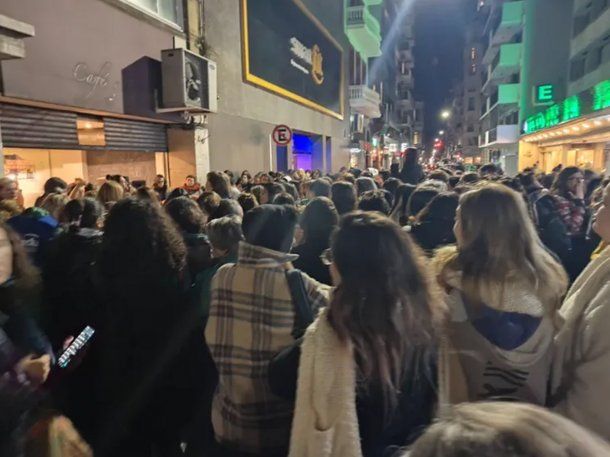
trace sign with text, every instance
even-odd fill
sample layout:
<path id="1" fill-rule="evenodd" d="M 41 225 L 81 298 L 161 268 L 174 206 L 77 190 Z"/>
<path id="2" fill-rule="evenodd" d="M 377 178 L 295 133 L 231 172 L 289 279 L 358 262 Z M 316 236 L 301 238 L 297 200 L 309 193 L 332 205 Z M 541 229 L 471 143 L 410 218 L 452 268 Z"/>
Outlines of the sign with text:
<path id="1" fill-rule="evenodd" d="M 284 125 L 279 125 L 275 127 L 275 128 L 272 134 L 272 138 L 277 145 L 284 146 L 288 145 L 292 140 L 292 135 L 293 137 L 292 131 L 288 126 Z"/>
<path id="2" fill-rule="evenodd" d="M 300 0 L 242 0 L 242 38 L 244 58 L 244 77 L 246 81 L 301 104 L 339 119 L 343 119 L 344 101 L 344 86 L 343 51 L 340 45 L 322 25 L 305 7 Z"/>

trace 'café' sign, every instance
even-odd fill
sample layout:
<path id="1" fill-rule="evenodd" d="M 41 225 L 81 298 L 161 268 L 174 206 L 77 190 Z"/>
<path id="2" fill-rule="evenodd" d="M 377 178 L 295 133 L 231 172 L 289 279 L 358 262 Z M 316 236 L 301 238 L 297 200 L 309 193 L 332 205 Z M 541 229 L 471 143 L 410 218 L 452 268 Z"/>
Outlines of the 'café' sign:
<path id="1" fill-rule="evenodd" d="M 86 98 L 89 98 L 93 95 L 100 89 L 108 87 L 110 83 L 111 62 L 104 62 L 97 70 L 90 68 L 87 63 L 79 62 L 73 67 L 73 76 L 76 81 L 88 86 L 88 90 Z"/>

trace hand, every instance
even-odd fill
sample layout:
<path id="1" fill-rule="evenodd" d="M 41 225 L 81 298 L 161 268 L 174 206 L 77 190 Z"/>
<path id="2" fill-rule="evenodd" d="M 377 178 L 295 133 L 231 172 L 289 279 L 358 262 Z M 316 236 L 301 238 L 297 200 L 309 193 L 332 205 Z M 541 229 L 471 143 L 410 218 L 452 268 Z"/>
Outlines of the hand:
<path id="1" fill-rule="evenodd" d="M 580 181 L 577 186 L 575 194 L 576 198 L 580 199 L 584 199 L 585 192 L 584 181 Z"/>
<path id="2" fill-rule="evenodd" d="M 34 386 L 39 386 L 45 382 L 49 374 L 50 370 L 51 359 L 49 355 L 46 354 L 36 358 L 32 353 L 19 361 L 17 365 L 19 371 L 21 371 Z"/>

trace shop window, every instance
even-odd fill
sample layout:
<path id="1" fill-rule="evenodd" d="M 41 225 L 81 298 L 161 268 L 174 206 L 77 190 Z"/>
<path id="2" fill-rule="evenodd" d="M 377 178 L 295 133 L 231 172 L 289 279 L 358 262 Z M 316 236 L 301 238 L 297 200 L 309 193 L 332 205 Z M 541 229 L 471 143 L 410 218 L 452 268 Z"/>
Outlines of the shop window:
<path id="1" fill-rule="evenodd" d="M 136 6 L 142 9 L 176 25 L 181 28 L 183 27 L 183 13 L 182 0 L 122 0 L 125 2 Z"/>

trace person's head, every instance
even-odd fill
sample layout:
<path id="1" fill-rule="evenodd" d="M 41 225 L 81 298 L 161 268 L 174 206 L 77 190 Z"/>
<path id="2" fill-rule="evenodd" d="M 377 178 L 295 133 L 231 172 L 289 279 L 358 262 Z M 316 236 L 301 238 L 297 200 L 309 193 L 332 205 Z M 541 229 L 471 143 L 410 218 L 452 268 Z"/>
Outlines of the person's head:
<path id="1" fill-rule="evenodd" d="M 45 182 L 44 187 L 44 194 L 46 195 L 54 193 L 60 194 L 66 192 L 68 185 L 64 180 L 58 177 L 51 177 Z"/>
<path id="2" fill-rule="evenodd" d="M 433 188 L 418 186 L 412 193 L 409 198 L 407 208 L 407 212 L 409 217 L 417 217 L 420 212 L 425 208 L 434 197 L 440 193 L 439 191 Z"/>
<path id="3" fill-rule="evenodd" d="M 167 184 L 164 176 L 160 174 L 156 175 L 153 185 L 153 187 L 158 188 L 166 188 L 167 186 Z"/>
<path id="4" fill-rule="evenodd" d="M 102 225 L 104 208 L 96 199 L 90 198 L 83 198 L 69 201 L 65 206 L 60 219 L 61 222 L 68 224 L 76 228 L 84 228 L 99 229 Z"/>
<path id="5" fill-rule="evenodd" d="M 391 208 L 387 200 L 383 191 L 377 190 L 372 190 L 374 191 L 369 191 L 363 194 L 358 204 L 358 209 L 362 211 L 376 211 L 387 216 L 390 212 Z"/>
<path id="6" fill-rule="evenodd" d="M 354 185 L 348 182 L 342 181 L 333 183 L 331 191 L 332 200 L 339 214 L 342 215 L 352 211 L 356 209 L 357 199 Z"/>
<path id="7" fill-rule="evenodd" d="M 15 284 L 19 289 L 27 290 L 36 285 L 40 280 L 40 273 L 36 267 L 32 264 L 28 256 L 21 238 L 8 224 L 0 221 L 0 286 L 12 278 L 15 282 Z"/>
<path id="8" fill-rule="evenodd" d="M 356 190 L 359 197 L 363 195 L 365 192 L 372 191 L 378 189 L 373 179 L 369 177 L 362 177 L 362 176 L 356 179 Z"/>
<path id="9" fill-rule="evenodd" d="M 450 227 L 454 225 L 455 221 L 456 213 L 459 201 L 459 197 L 457 193 L 453 192 L 442 192 L 434 197 L 429 203 L 418 215 L 417 219 L 420 223 L 426 221 L 441 224 L 445 224 Z"/>
<path id="10" fill-rule="evenodd" d="M 197 181 L 195 176 L 193 175 L 187 175 L 185 179 L 185 186 L 190 187 L 196 186 L 195 185 Z"/>
<path id="11" fill-rule="evenodd" d="M 261 185 L 256 185 L 252 187 L 250 191 L 254 196 L 259 204 L 263 204 L 261 200 L 264 192 L 264 187 Z"/>
<path id="12" fill-rule="evenodd" d="M 521 182 L 518 178 L 506 177 L 499 179 L 499 183 L 508 187 L 512 189 L 521 194 L 525 194 L 525 190 L 524 187 Z"/>
<path id="13" fill-rule="evenodd" d="M 69 201 L 69 198 L 64 194 L 48 194 L 44 199 L 41 204 L 41 208 L 47 211 L 54 219 L 59 220 L 63 210 L 66 205 Z"/>
<path id="14" fill-rule="evenodd" d="M 253 209 L 244 215 L 242 227 L 246 241 L 250 244 L 277 251 L 284 252 L 289 252 L 292 246 L 298 215 L 295 207 L 264 204 Z"/>
<path id="15" fill-rule="evenodd" d="M 277 205 L 286 205 L 293 206 L 295 205 L 295 201 L 294 197 L 290 194 L 286 192 L 282 192 L 282 193 L 276 195 L 273 200 L 272 204 Z"/>
<path id="16" fill-rule="evenodd" d="M 460 179 L 460 184 L 475 184 L 480 181 L 480 178 L 478 174 L 473 172 L 469 172 L 464 174 L 463 174 Z"/>
<path id="17" fill-rule="evenodd" d="M 384 183 L 383 185 L 383 189 L 389 191 L 394 198 L 396 195 L 396 191 L 398 188 L 402 183 L 403 182 L 398 179 L 393 177 L 389 177 Z"/>
<path id="18" fill-rule="evenodd" d="M 605 242 L 610 243 L 610 183 L 605 188 L 603 196 L 603 200 L 595 216 L 595 220 L 593 224 L 593 229 Z"/>
<path id="19" fill-rule="evenodd" d="M 449 188 L 449 189 L 453 190 L 459 184 L 461 177 L 462 176 L 450 176 L 447 183 Z"/>
<path id="20" fill-rule="evenodd" d="M 136 191 L 134 195 L 137 199 L 142 200 L 146 200 L 154 203 L 159 205 L 159 199 L 156 192 L 150 188 L 146 186 L 142 187 L 139 187 Z"/>
<path id="21" fill-rule="evenodd" d="M 0 180 L 0 201 L 7 200 L 16 200 L 18 193 L 18 186 L 16 181 L 11 179 L 7 177 L 2 177 Z"/>
<path id="22" fill-rule="evenodd" d="M 182 236 L 166 212 L 159 206 L 146 201 L 130 198 L 126 198 L 114 204 L 105 221 L 103 239 L 99 261 L 101 275 L 108 279 L 140 278 L 149 286 L 154 284 L 159 280 L 166 281 L 179 275 L 186 265 L 186 249 Z"/>
<path id="23" fill-rule="evenodd" d="M 243 193 L 239 195 L 237 201 L 241 206 L 243 210 L 244 214 L 246 213 L 255 207 L 258 206 L 258 202 L 255 196 L 251 193 Z"/>
<path id="24" fill-rule="evenodd" d="M 238 202 L 232 199 L 222 199 L 219 203 L 217 208 L 213 213 L 209 215 L 208 220 L 209 221 L 223 217 L 230 216 L 236 216 L 242 218 L 244 213 L 242 208 Z"/>
<path id="25" fill-rule="evenodd" d="M 418 151 L 416 148 L 407 148 L 404 153 L 404 166 L 409 166 L 417 164 L 419 156 Z"/>
<path id="26" fill-rule="evenodd" d="M 529 284 L 550 313 L 558 305 L 567 287 L 567 278 L 564 269 L 543 246 L 539 239 L 534 225 L 530 217 L 524 200 L 521 195 L 505 186 L 497 184 L 489 184 L 463 194 L 460 199 L 454 230 L 458 246 L 457 264 L 462 273 L 462 285 L 464 294 L 472 303 L 479 304 L 484 302 L 483 297 L 487 297 L 485 303 L 492 307 L 501 306 L 504 290 L 501 286 L 513 281 L 524 281 Z"/>
<path id="27" fill-rule="evenodd" d="M 269 182 L 271 183 L 266 183 L 262 185 L 263 188 L 261 192 L 259 202 L 262 204 L 268 204 L 272 203 L 276 195 L 284 192 L 284 188 L 281 184 L 274 182 Z"/>
<path id="28" fill-rule="evenodd" d="M 192 234 L 197 234 L 202 233 L 207 219 L 196 202 L 188 197 L 179 197 L 168 202 L 164 207 L 167 213 L 183 233 Z"/>
<path id="29" fill-rule="evenodd" d="M 566 196 L 570 193 L 575 194 L 578 188 L 584 181 L 584 175 L 580 168 L 576 167 L 566 167 L 556 177 L 552 187 L 552 191 L 558 193 L 559 195 Z"/>
<path id="30" fill-rule="evenodd" d="M 498 166 L 492 163 L 488 163 L 480 167 L 479 172 L 479 176 L 483 179 L 492 179 L 496 177 L 501 174 L 499 170 Z"/>
<path id="31" fill-rule="evenodd" d="M 331 191 L 331 185 L 326 179 L 320 178 L 311 182 L 309 188 L 309 193 L 308 198 L 322 197 L 330 197 Z"/>
<path id="32" fill-rule="evenodd" d="M 220 205 L 221 198 L 216 192 L 212 192 L 204 191 L 197 199 L 197 203 L 203 212 L 206 218 L 209 218 L 217 210 Z"/>
<path id="33" fill-rule="evenodd" d="M 234 255 L 237 253 L 239 242 L 244 239 L 242 231 L 242 219 L 237 216 L 226 216 L 210 221 L 206 226 L 206 232 L 212 246 L 212 258 L 221 258 L 230 255 Z"/>
<path id="34" fill-rule="evenodd" d="M 478 402 L 474 403 L 463 403 L 452 407 L 448 414 L 430 427 L 426 431 L 410 448 L 409 457 L 575 457 L 606 457 L 610 455 L 610 446 L 600 438 L 584 428 L 568 419 L 545 408 L 525 403 L 501 402 Z"/>
<path id="35" fill-rule="evenodd" d="M 105 206 L 116 203 L 122 199 L 124 195 L 124 190 L 122 186 L 117 182 L 112 180 L 108 180 L 101 185 L 98 192 L 97 198 L 100 203 Z"/>
<path id="36" fill-rule="evenodd" d="M 379 213 L 357 211 L 344 216 L 332 238 L 331 247 L 330 270 L 336 287 L 329 309 L 329 321 L 341 340 L 352 341 L 360 373 L 368 386 L 382 391 L 387 414 L 395 403 L 397 393 L 401 388 L 405 370 L 413 359 L 415 348 L 425 351 L 433 346 L 436 334 L 436 323 L 440 322 L 443 311 L 443 303 L 419 250 L 400 226 Z"/>
<path id="37" fill-rule="evenodd" d="M 234 173 L 230 170 L 226 170 L 225 169 L 224 174 L 228 177 L 230 185 L 234 185 L 235 183 L 235 177 Z"/>
<path id="38" fill-rule="evenodd" d="M 541 189 L 542 187 L 533 171 L 524 172 L 519 174 L 518 177 L 523 187 L 527 191 L 537 189 Z"/>
<path id="39" fill-rule="evenodd" d="M 188 191 L 181 187 L 180 188 L 176 188 L 171 191 L 167 196 L 166 201 L 165 199 L 166 204 L 170 201 L 176 198 L 188 196 L 189 195 Z"/>
<path id="40" fill-rule="evenodd" d="M 433 180 L 442 181 L 440 182 L 448 183 L 450 175 L 446 172 L 442 170 L 435 170 L 429 174 L 428 179 Z"/>
<path id="41" fill-rule="evenodd" d="M 207 174 L 206 190 L 216 192 L 222 198 L 230 198 L 231 194 L 230 192 L 231 188 L 231 184 L 229 178 L 225 173 L 212 171 Z"/>
<path id="42" fill-rule="evenodd" d="M 339 220 L 339 215 L 333 203 L 329 198 L 323 197 L 316 197 L 308 203 L 301 216 L 299 225 L 303 232 L 303 237 L 306 242 L 311 242 L 320 243 L 327 246 L 330 240 L 330 236 L 337 225 Z"/>

